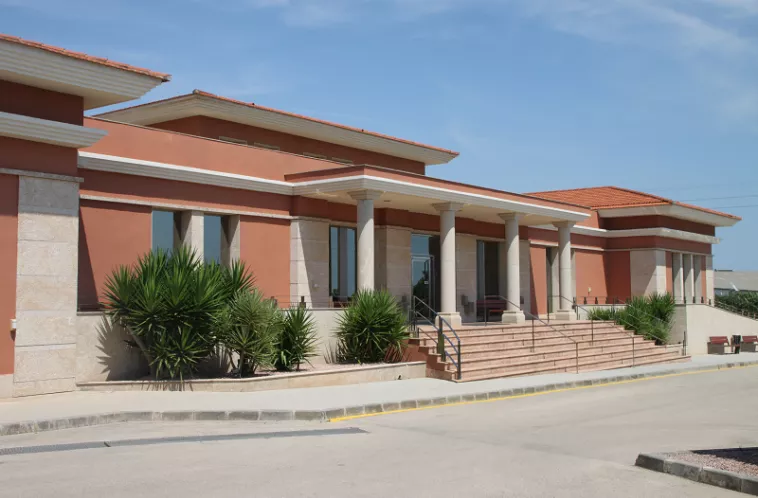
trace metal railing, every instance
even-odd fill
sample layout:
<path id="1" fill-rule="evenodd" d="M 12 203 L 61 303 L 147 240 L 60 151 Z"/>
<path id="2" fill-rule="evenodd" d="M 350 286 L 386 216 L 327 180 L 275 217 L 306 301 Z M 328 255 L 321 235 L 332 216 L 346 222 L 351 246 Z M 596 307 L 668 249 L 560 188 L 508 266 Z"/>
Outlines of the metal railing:
<path id="1" fill-rule="evenodd" d="M 455 368 L 456 372 L 457 380 L 461 380 L 462 376 L 461 365 L 461 342 L 458 335 L 448 321 L 442 317 L 425 302 L 416 296 L 413 296 L 409 308 L 409 319 L 412 329 L 418 339 L 421 332 L 431 339 L 436 340 L 437 348 L 437 352 L 443 360 L 449 359 Z M 436 338 L 420 325 L 426 324 L 432 327 L 436 330 Z M 455 340 L 455 344 L 450 336 L 446 332 L 447 328 Z M 446 348 L 446 343 L 452 348 L 453 354 Z"/>
<path id="2" fill-rule="evenodd" d="M 548 322 L 542 319 L 538 316 L 524 310 L 522 304 L 517 305 L 503 296 L 497 295 L 487 296 L 487 297 L 499 300 L 514 307 L 519 310 L 532 322 L 531 329 L 532 342 L 531 351 L 535 353 L 536 335 L 535 329 L 536 327 L 536 322 L 540 322 L 542 325 L 547 327 L 554 332 L 558 334 L 563 338 L 574 344 L 575 350 L 575 358 L 576 372 L 579 373 L 579 342 L 570 337 L 554 327 Z M 504 311 L 508 311 L 507 306 L 506 306 Z"/>
<path id="3" fill-rule="evenodd" d="M 717 298 L 716 302 L 708 301 L 707 305 L 724 311 L 742 316 L 754 320 L 758 320 L 758 313 L 753 312 L 743 309 L 721 302 Z"/>
<path id="4" fill-rule="evenodd" d="M 636 355 L 635 338 L 638 336 L 645 338 L 647 336 L 654 338 L 660 345 L 666 345 L 667 341 L 660 337 L 649 331 L 643 331 L 645 334 L 639 334 L 633 329 L 634 325 L 624 318 L 622 314 L 614 314 L 614 323 L 619 323 L 625 327 L 623 332 L 627 333 L 631 338 L 632 342 L 632 366 L 636 365 Z M 560 298 L 571 304 L 576 313 L 577 320 L 580 320 L 580 310 L 584 311 L 591 323 L 592 337 L 591 341 L 594 345 L 594 318 L 590 310 L 577 304 L 575 300 L 571 300 L 561 295 Z M 635 313 L 641 313 L 649 319 L 657 320 L 663 326 L 668 327 L 669 325 L 659 318 L 646 312 L 635 309 Z M 687 334 L 685 329 L 684 334 L 683 353 L 686 353 Z M 631 333 L 625 328 L 630 326 Z"/>

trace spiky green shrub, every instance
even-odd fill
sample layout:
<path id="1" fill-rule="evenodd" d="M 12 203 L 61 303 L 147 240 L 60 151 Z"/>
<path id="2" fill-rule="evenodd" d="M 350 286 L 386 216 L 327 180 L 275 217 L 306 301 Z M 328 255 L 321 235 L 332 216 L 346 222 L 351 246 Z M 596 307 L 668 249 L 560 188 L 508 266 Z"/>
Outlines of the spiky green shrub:
<path id="1" fill-rule="evenodd" d="M 269 299 L 265 299 L 261 291 L 255 290 L 238 292 L 227 305 L 216 315 L 215 324 L 220 344 L 227 351 L 234 373 L 241 377 L 254 375 L 259 368 L 273 366 L 277 352 L 276 347 L 280 335 L 282 320 L 275 302 Z"/>
<path id="2" fill-rule="evenodd" d="M 716 305 L 732 312 L 754 316 L 758 313 L 758 292 L 736 292 L 723 296 L 716 296 Z"/>
<path id="3" fill-rule="evenodd" d="M 664 344 L 668 342 L 675 309 L 673 297 L 669 294 L 655 294 L 648 296 L 640 296 L 632 298 L 627 304 L 626 308 L 617 313 L 616 322 L 624 327 L 660 344 Z"/>
<path id="4" fill-rule="evenodd" d="M 617 318 L 618 310 L 610 308 L 593 308 L 589 310 L 587 320 L 605 321 L 615 321 Z"/>
<path id="5" fill-rule="evenodd" d="M 113 323 L 124 328 L 147 360 L 152 378 L 180 379 L 195 373 L 197 364 L 214 353 L 217 340 L 214 325 L 215 316 L 235 293 L 252 288 L 253 278 L 242 263 L 236 263 L 230 268 L 224 268 L 216 264 L 204 264 L 191 249 L 183 247 L 171 253 L 159 250 L 142 255 L 134 266 L 121 266 L 106 279 L 104 307 Z"/>
<path id="6" fill-rule="evenodd" d="M 338 347 L 337 355 L 341 362 L 354 363 L 399 362 L 402 358 L 402 354 L 409 335 L 406 316 L 399 304 L 391 294 L 384 289 L 374 291 L 360 291 L 355 294 L 351 303 L 340 318 L 337 331 Z"/>
<path id="7" fill-rule="evenodd" d="M 304 307 L 297 307 L 290 308 L 282 313 L 281 331 L 277 346 L 275 362 L 276 369 L 285 371 L 299 370 L 302 363 L 307 362 L 309 358 L 316 355 L 316 323 L 311 313 Z"/>

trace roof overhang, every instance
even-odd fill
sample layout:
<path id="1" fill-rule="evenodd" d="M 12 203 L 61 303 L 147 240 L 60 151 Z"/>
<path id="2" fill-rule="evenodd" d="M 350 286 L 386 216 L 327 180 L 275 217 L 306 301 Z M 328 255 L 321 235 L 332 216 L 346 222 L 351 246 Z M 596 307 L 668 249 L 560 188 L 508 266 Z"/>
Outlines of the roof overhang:
<path id="1" fill-rule="evenodd" d="M 8 137 L 42 143 L 74 148 L 82 148 L 91 146 L 107 134 L 105 130 L 91 128 L 65 123 L 9 113 L 0 112 L 0 136 Z"/>
<path id="2" fill-rule="evenodd" d="M 147 92 L 167 79 L 94 62 L 7 40 L 0 39 L 0 79 L 30 86 L 83 97 L 85 110 L 130 101 L 141 97 Z"/>
<path id="3" fill-rule="evenodd" d="M 675 239 L 706 244 L 718 244 L 722 241 L 718 237 L 680 230 L 662 227 L 632 229 L 620 230 L 609 230 L 579 225 L 575 225 L 571 230 L 574 234 L 585 235 L 608 239 L 639 237 L 647 237 L 651 236 Z M 555 226 L 547 225 L 535 227 L 547 230 L 556 230 Z"/>
<path id="4" fill-rule="evenodd" d="M 198 93 L 194 93 L 178 97 L 100 114 L 98 117 L 120 122 L 141 125 L 147 125 L 194 116 L 204 116 L 312 139 L 330 143 L 417 161 L 430 165 L 446 163 L 457 157 L 457 153 L 381 135 L 253 105 Z"/>
<path id="5" fill-rule="evenodd" d="M 677 204 L 660 205 L 599 209 L 597 210 L 600 217 L 609 218 L 629 217 L 659 215 L 686 220 L 717 227 L 729 227 L 735 225 L 739 219 Z"/>
<path id="6" fill-rule="evenodd" d="M 382 196 L 376 201 L 375 208 L 392 208 L 427 214 L 439 214 L 434 206 L 443 203 L 451 203 L 463 205 L 458 215 L 468 218 L 487 222 L 502 223 L 501 213 L 521 213 L 520 225 L 534 225 L 569 221 L 578 222 L 589 218 L 588 213 L 489 195 L 458 191 L 452 188 L 444 188 L 366 174 L 359 174 L 343 177 L 305 181 L 280 181 L 171 164 L 86 152 L 79 152 L 79 167 L 83 169 L 149 177 L 277 194 L 302 196 L 346 204 L 357 204 L 352 195 L 357 191 L 369 190 L 380 192 Z"/>

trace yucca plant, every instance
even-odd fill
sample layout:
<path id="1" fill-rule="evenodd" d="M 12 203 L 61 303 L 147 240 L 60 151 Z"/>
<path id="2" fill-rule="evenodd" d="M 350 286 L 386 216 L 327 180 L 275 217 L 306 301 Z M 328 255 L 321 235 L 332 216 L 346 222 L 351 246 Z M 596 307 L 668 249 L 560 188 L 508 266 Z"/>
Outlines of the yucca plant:
<path id="1" fill-rule="evenodd" d="M 337 336 L 339 342 L 337 355 L 340 361 L 351 363 L 397 362 L 401 360 L 403 351 L 409 335 L 406 316 L 399 304 L 391 294 L 385 290 L 360 291 L 354 295 L 350 305 L 345 310 L 339 321 Z"/>
<path id="2" fill-rule="evenodd" d="M 606 308 L 593 308 L 589 310 L 587 320 L 606 321 L 616 321 L 618 314 L 618 310 L 614 309 Z"/>
<path id="3" fill-rule="evenodd" d="M 277 353 L 276 346 L 279 339 L 282 321 L 274 301 L 265 299 L 260 291 L 255 289 L 251 291 L 242 291 L 237 293 L 228 306 L 217 313 L 215 324 L 220 343 L 227 351 L 234 371 L 241 377 L 252 375 L 261 367 L 268 367 L 273 365 Z"/>
<path id="4" fill-rule="evenodd" d="M 216 264 L 203 264 L 193 250 L 182 246 L 171 253 L 159 250 L 150 252 L 140 257 L 134 266 L 121 266 L 106 279 L 104 308 L 114 324 L 124 327 L 136 346 L 141 350 L 147 361 L 153 378 L 182 378 L 193 373 L 197 364 L 212 354 L 218 341 L 213 326 L 216 315 L 234 293 L 251 288 L 254 279 L 240 262 L 228 269 Z"/>
<path id="5" fill-rule="evenodd" d="M 674 298 L 669 294 L 654 294 L 650 296 L 640 296 L 634 297 L 627 303 L 627 307 L 618 313 L 616 321 L 627 329 L 644 336 L 650 340 L 654 340 L 660 344 L 664 344 L 669 340 L 671 325 L 675 310 Z"/>
<path id="6" fill-rule="evenodd" d="M 316 355 L 316 324 L 312 315 L 305 307 L 297 306 L 284 311 L 282 315 L 281 331 L 277 347 L 275 365 L 278 370 L 288 371 L 295 370 L 299 371 L 302 363 L 307 362 L 309 358 Z"/>

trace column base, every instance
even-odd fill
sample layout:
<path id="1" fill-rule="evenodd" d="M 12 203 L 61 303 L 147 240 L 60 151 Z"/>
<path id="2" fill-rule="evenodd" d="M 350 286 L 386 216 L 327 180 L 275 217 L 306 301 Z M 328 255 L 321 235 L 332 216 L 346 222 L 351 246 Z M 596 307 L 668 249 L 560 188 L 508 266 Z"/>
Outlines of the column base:
<path id="1" fill-rule="evenodd" d="M 447 321 L 454 329 L 462 326 L 462 321 L 460 313 L 456 312 L 450 313 L 445 313 L 441 312 L 437 315 Z"/>
<path id="2" fill-rule="evenodd" d="M 502 315 L 502 323 L 509 324 L 517 324 L 525 322 L 525 314 L 521 311 L 504 311 Z"/>
<path id="3" fill-rule="evenodd" d="M 576 314 L 573 310 L 559 310 L 555 312 L 555 321 L 574 321 L 577 319 Z"/>

